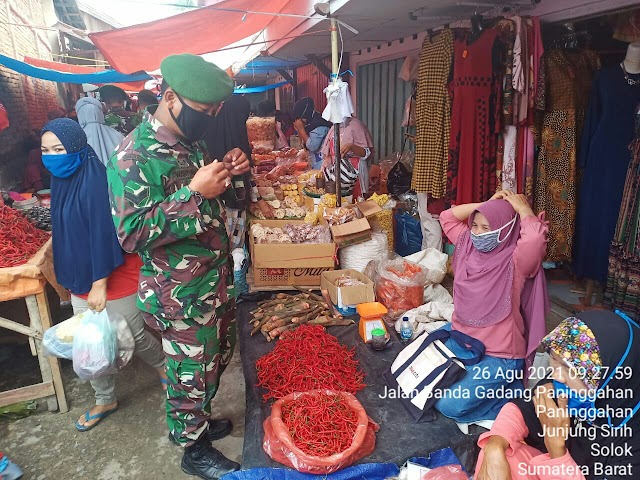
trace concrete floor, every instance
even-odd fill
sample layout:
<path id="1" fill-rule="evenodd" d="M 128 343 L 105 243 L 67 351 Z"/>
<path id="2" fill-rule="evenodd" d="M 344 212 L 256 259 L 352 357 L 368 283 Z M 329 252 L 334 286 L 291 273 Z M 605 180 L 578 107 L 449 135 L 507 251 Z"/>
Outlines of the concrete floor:
<path id="1" fill-rule="evenodd" d="M 183 450 L 168 441 L 161 386 L 153 369 L 135 359 L 119 374 L 116 386 L 120 409 L 91 431 L 80 434 L 74 427 L 76 421 L 93 403 L 93 391 L 88 383 L 78 379 L 71 368 L 71 362 L 63 361 L 63 370 L 70 411 L 65 414 L 47 412 L 41 402 L 36 413 L 27 418 L 14 421 L 0 420 L 0 449 L 24 470 L 24 480 L 68 480 L 181 479 L 196 478 L 184 474 L 179 466 Z M 230 459 L 241 462 L 244 432 L 245 388 L 239 352 L 237 348 L 232 362 L 223 376 L 220 389 L 213 403 L 212 416 L 230 418 L 236 426 L 230 436 L 212 444 Z"/>

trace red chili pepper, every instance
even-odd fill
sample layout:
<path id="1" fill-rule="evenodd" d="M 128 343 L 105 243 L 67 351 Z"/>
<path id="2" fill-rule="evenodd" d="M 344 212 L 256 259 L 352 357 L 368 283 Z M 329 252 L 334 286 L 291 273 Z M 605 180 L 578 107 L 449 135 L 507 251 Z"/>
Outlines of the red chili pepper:
<path id="1" fill-rule="evenodd" d="M 10 267 L 20 265 L 26 263 L 46 242 L 50 238 L 48 233 L 37 229 L 23 216 L 18 211 L 6 206 L 0 206 L 0 268 Z"/>
<path id="2" fill-rule="evenodd" d="M 256 361 L 259 384 L 268 392 L 262 396 L 264 401 L 282 398 L 293 392 L 302 392 L 318 389 L 328 389 L 338 391 L 344 391 L 354 394 L 364 388 L 364 374 L 359 368 L 359 362 L 354 360 L 355 350 L 340 344 L 335 337 L 326 333 L 323 326 L 303 325 L 295 330 L 283 333 L 274 350 Z"/>

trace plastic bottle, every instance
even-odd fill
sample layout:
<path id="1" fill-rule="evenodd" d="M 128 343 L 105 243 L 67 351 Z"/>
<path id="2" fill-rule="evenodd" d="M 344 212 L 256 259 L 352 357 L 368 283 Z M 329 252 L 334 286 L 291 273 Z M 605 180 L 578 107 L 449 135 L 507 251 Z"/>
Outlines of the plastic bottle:
<path id="1" fill-rule="evenodd" d="M 402 321 L 400 333 L 400 336 L 403 343 L 408 343 L 411 339 L 413 334 L 413 330 L 408 317 L 404 316 Z"/>

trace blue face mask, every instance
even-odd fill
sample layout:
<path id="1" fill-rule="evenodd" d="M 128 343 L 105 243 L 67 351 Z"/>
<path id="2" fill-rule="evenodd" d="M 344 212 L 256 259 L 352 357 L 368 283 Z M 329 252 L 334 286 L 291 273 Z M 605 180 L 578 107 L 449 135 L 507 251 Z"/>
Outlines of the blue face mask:
<path id="1" fill-rule="evenodd" d="M 517 216 L 513 216 L 515 217 L 508 223 L 496 230 L 480 234 L 475 234 L 471 231 L 471 240 L 475 248 L 479 251 L 485 253 L 492 251 L 508 238 L 512 232 L 516 222 Z M 500 239 L 500 234 L 506 227 L 510 227 L 509 231 L 501 241 Z"/>
<path id="2" fill-rule="evenodd" d="M 52 175 L 58 178 L 66 178 L 72 175 L 76 171 L 83 161 L 85 149 L 84 149 L 79 152 L 62 154 L 42 154 L 42 160 L 45 167 Z"/>
<path id="3" fill-rule="evenodd" d="M 584 421 L 592 422 L 599 417 L 601 412 L 595 406 L 595 401 L 597 397 L 596 391 L 582 394 L 572 389 L 566 385 L 555 380 L 553 380 L 554 389 L 557 397 L 561 395 L 568 397 L 568 412 L 571 417 L 575 417 Z"/>

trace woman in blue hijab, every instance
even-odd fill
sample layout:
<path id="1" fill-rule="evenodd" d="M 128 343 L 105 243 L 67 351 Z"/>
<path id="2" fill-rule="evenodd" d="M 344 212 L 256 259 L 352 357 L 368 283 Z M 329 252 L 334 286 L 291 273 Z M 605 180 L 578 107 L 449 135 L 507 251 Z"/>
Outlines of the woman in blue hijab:
<path id="1" fill-rule="evenodd" d="M 141 261 L 137 255 L 124 253 L 119 245 L 111 216 L 105 167 L 87 141 L 86 134 L 77 122 L 63 117 L 49 122 L 42 130 L 41 147 L 43 164 L 51 174 L 51 216 L 53 232 L 53 251 L 55 272 L 58 282 L 70 291 L 75 315 L 89 309 L 116 313 L 124 317 L 128 324 L 135 340 L 135 354 L 157 370 L 162 382 L 167 383 L 164 371 L 164 355 L 158 342 L 153 336 L 145 334 L 143 317 L 135 305 Z M 115 394 L 115 379 L 112 374 L 90 381 L 95 391 L 96 405 L 78 420 L 75 427 L 82 432 L 89 430 L 119 407 Z"/>

